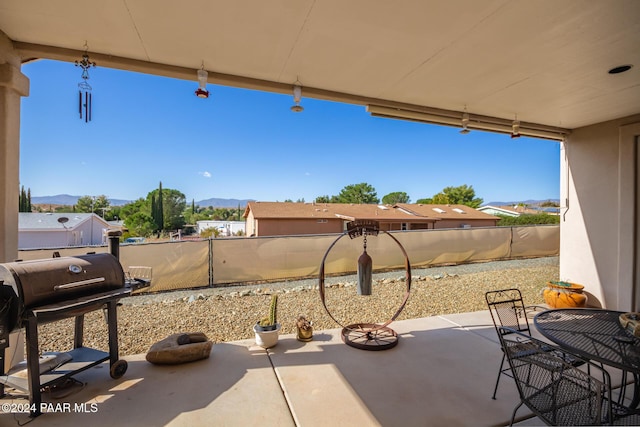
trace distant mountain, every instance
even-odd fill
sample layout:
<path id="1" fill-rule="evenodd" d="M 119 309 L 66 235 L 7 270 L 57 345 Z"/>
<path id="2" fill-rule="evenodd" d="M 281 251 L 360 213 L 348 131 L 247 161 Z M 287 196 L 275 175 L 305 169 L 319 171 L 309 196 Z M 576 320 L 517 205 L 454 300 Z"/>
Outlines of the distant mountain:
<path id="1" fill-rule="evenodd" d="M 229 199 L 215 198 L 205 199 L 206 200 L 196 201 L 195 204 L 205 208 L 210 206 L 216 208 L 237 208 L 238 206 L 242 208 L 246 207 L 247 203 L 254 200 L 250 199 Z"/>
<path id="2" fill-rule="evenodd" d="M 537 206 L 543 203 L 550 201 L 557 204 L 561 203 L 559 199 L 544 199 L 542 200 L 535 200 L 513 201 L 508 202 L 496 201 L 489 202 L 482 205 L 484 206 L 488 205 L 495 206 L 504 206 L 522 204 L 533 206 Z"/>
<path id="3" fill-rule="evenodd" d="M 77 204 L 78 199 L 82 196 L 76 196 L 65 194 L 49 196 L 31 196 L 31 203 L 34 204 L 67 205 L 70 206 Z M 111 206 L 121 206 L 131 202 L 132 201 L 127 200 L 117 199 L 109 199 Z"/>
<path id="4" fill-rule="evenodd" d="M 76 196 L 65 194 L 59 194 L 61 195 L 47 196 L 31 196 L 31 204 L 56 205 L 66 205 L 70 206 L 75 205 L 81 196 Z M 241 209 L 245 207 L 249 201 L 254 201 L 251 199 L 233 199 L 212 198 L 194 202 L 201 207 L 207 207 L 211 206 L 217 208 L 236 208 L 240 205 Z M 133 201 L 130 200 L 115 199 L 109 199 L 111 206 L 122 206 Z"/>

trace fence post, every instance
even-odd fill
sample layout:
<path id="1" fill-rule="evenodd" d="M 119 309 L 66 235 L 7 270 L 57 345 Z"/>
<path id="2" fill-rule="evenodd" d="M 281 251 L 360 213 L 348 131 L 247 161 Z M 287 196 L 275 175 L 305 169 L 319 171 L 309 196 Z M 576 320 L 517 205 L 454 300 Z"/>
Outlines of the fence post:
<path id="1" fill-rule="evenodd" d="M 209 287 L 214 287 L 214 282 L 213 261 L 213 240 L 210 235 L 208 242 L 208 260 L 209 264 L 208 269 L 209 283 Z"/>

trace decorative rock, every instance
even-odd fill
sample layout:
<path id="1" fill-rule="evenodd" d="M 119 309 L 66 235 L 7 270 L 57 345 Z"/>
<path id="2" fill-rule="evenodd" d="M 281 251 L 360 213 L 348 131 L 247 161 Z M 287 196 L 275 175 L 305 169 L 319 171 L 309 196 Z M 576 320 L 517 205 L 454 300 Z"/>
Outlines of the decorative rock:
<path id="1" fill-rule="evenodd" d="M 180 333 L 174 334 L 152 345 L 146 355 L 146 360 L 154 364 L 179 364 L 204 359 L 209 357 L 213 344 L 212 342 L 208 340 L 205 334 L 201 332 L 193 333 Z"/>

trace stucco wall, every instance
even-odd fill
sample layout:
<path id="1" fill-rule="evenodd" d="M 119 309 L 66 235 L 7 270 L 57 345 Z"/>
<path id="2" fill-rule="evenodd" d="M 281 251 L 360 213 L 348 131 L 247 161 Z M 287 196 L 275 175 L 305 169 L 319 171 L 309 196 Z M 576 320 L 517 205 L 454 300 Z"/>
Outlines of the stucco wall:
<path id="1" fill-rule="evenodd" d="M 635 143 L 633 137 L 619 138 L 623 129 L 627 135 L 632 127 L 640 135 L 640 114 L 627 118 L 603 123 L 574 130 L 565 143 L 561 155 L 561 205 L 560 276 L 562 280 L 571 281 L 583 284 L 590 295 L 589 304 L 624 310 L 631 310 L 633 261 L 626 258 L 634 251 L 633 243 L 635 226 L 633 183 L 635 176 Z M 629 177 L 629 170 L 634 177 Z"/>
<path id="2" fill-rule="evenodd" d="M 316 219 L 258 219 L 258 236 L 265 236 L 296 235 L 308 234 L 343 233 L 343 220 L 339 219 L 334 219 L 320 220 L 325 222 L 320 222 Z"/>

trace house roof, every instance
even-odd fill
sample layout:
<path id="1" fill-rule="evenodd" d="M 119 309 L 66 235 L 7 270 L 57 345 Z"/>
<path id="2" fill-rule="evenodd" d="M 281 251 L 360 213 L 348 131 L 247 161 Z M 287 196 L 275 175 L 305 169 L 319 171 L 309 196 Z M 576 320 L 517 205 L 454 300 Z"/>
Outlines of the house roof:
<path id="1" fill-rule="evenodd" d="M 88 213 L 19 213 L 18 221 L 19 231 L 34 231 L 38 230 L 59 231 L 71 230 L 94 217 L 99 222 L 103 223 L 105 228 L 109 226 L 107 222 L 96 214 Z M 65 222 L 60 218 L 67 218 L 67 221 Z"/>
<path id="2" fill-rule="evenodd" d="M 306 219 L 310 218 L 325 219 L 335 219 L 340 218 L 349 220 L 360 219 L 371 219 L 381 221 L 426 222 L 435 222 L 436 218 L 424 216 L 419 218 L 410 213 L 395 209 L 390 205 L 360 204 L 320 203 L 263 202 L 249 202 L 244 215 L 246 219 L 250 211 L 256 219 Z"/>
<path id="3" fill-rule="evenodd" d="M 506 215 L 515 216 L 519 216 L 522 212 L 517 211 L 513 206 L 500 206 L 487 205 L 480 207 L 476 210 L 483 212 L 486 210 L 490 210 L 505 214 Z"/>
<path id="4" fill-rule="evenodd" d="M 465 205 L 433 204 L 406 204 L 405 203 L 393 205 L 396 207 L 416 215 L 435 218 L 442 220 L 449 219 L 457 219 L 478 220 L 482 219 L 489 220 L 500 220 L 498 217 L 484 213 Z"/>

